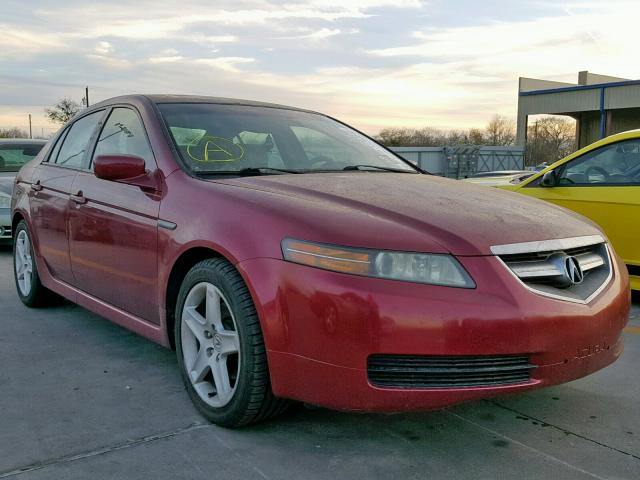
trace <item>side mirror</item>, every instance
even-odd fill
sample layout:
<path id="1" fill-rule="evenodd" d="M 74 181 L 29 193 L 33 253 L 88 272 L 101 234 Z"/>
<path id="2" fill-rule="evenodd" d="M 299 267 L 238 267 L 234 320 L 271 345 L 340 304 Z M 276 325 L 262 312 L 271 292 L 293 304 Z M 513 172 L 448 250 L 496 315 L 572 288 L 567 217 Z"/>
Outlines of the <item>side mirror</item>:
<path id="1" fill-rule="evenodd" d="M 96 177 L 101 179 L 114 181 L 132 179 L 132 178 L 144 176 L 146 172 L 144 159 L 140 157 L 131 155 L 100 155 L 94 159 L 94 172 Z"/>
<path id="2" fill-rule="evenodd" d="M 540 183 L 540 186 L 550 188 L 548 187 L 553 187 L 557 185 L 557 180 L 558 182 L 557 176 L 555 171 L 551 170 L 544 174 Z"/>

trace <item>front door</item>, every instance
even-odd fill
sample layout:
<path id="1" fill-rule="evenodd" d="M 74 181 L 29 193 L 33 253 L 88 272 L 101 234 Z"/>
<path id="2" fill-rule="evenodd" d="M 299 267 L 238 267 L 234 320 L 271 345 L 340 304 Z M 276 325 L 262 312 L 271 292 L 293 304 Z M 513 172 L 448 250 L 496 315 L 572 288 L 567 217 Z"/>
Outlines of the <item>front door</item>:
<path id="1" fill-rule="evenodd" d="M 53 277 L 66 283 L 73 283 L 69 254 L 67 234 L 67 227 L 69 208 L 69 198 L 73 182 L 85 159 L 87 147 L 104 111 L 98 111 L 78 119 L 60 135 L 53 149 L 34 172 L 34 182 L 29 189 L 30 205 L 33 233 L 38 244 L 38 249 L 49 271 Z"/>
<path id="2" fill-rule="evenodd" d="M 72 270 L 77 288 L 110 304 L 149 322 L 159 323 L 157 291 L 157 224 L 161 193 L 157 189 L 141 187 L 97 178 L 92 171 L 93 161 L 89 170 L 80 172 L 74 181 L 72 191 L 75 199 L 69 215 L 69 243 Z M 129 154 L 144 158 L 149 175 L 155 175 L 157 168 L 141 119 L 134 109 L 118 107 L 111 110 L 97 141 L 93 157 L 106 154 Z"/>

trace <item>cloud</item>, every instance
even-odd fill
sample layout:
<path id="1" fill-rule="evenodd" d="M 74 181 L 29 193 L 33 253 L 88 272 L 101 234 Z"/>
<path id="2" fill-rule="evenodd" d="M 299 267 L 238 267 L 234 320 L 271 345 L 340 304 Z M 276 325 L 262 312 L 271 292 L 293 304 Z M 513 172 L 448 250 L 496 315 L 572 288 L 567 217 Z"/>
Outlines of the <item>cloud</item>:
<path id="1" fill-rule="evenodd" d="M 95 48 L 95 52 L 100 55 L 106 55 L 112 53 L 113 48 L 111 44 L 109 42 L 105 41 L 100 41 Z"/>
<path id="2" fill-rule="evenodd" d="M 222 70 L 227 72 L 236 73 L 240 71 L 237 65 L 251 63 L 255 61 L 255 58 L 239 57 L 218 57 L 216 58 L 203 58 L 195 59 L 195 63 L 208 66 L 217 69 Z"/>
<path id="3" fill-rule="evenodd" d="M 303 40 L 320 41 L 335 36 L 342 34 L 345 35 L 351 35 L 359 33 L 361 31 L 355 27 L 346 31 L 336 28 L 332 29 L 328 28 L 322 28 L 317 30 L 313 30 L 303 34 L 283 37 L 278 37 L 277 40 Z"/>
<path id="4" fill-rule="evenodd" d="M 636 19 L 640 13 L 640 5 L 634 2 L 597 3 L 593 0 L 559 6 L 553 3 L 516 3 L 508 11 L 493 3 L 468 3 L 463 18 L 456 2 L 435 2 L 431 5 L 415 0 L 218 0 L 214 5 L 208 0 L 155 1 L 150 0 L 126 1 L 68 0 L 62 7 L 36 0 L 28 7 L 20 0 L 6 0 L 11 17 L 3 17 L 0 58 L 0 105 L 22 105 L 26 112 L 34 106 L 52 103 L 63 95 L 79 99 L 80 86 L 89 85 L 94 101 L 123 93 L 159 91 L 248 98 L 288 104 L 324 111 L 373 133 L 386 126 L 437 126 L 447 128 L 482 126 L 493 113 L 515 115 L 517 76 L 530 76 L 575 82 L 579 69 L 632 78 L 638 74 L 635 59 Z"/>
<path id="5" fill-rule="evenodd" d="M 175 4 L 161 4 L 147 0 L 138 2 L 119 8 L 111 2 L 104 4 L 78 4 L 66 7 L 39 9 L 36 13 L 60 25 L 74 30 L 73 36 L 88 38 L 113 37 L 132 39 L 159 39 L 176 36 L 178 32 L 188 33 L 189 29 L 198 26 L 228 27 L 233 26 L 260 25 L 291 20 L 315 20 L 331 22 L 346 19 L 368 18 L 371 14 L 367 13 L 371 9 L 391 6 L 395 8 L 418 8 L 422 2 L 415 0 L 407 0 L 339 1 L 335 0 L 279 3 L 280 2 L 256 1 L 216 2 L 214 9 L 210 2 L 200 1 L 184 2 L 179 6 Z M 221 39 L 231 38 L 222 34 Z"/>
<path id="6" fill-rule="evenodd" d="M 99 65 L 103 68 L 116 69 L 123 69 L 130 68 L 134 63 L 126 59 L 116 57 L 108 55 L 92 54 L 88 54 L 86 57 L 91 61 Z"/>
<path id="7" fill-rule="evenodd" d="M 578 69 L 592 68 L 625 75 L 637 76 L 637 69 L 629 60 L 637 38 L 636 29 L 636 19 L 640 12 L 640 4 L 624 2 L 616 6 L 608 4 L 606 11 L 598 5 L 584 4 L 565 8 L 566 14 L 544 17 L 525 21 L 503 22 L 490 22 L 480 25 L 427 30 L 423 32 L 413 32 L 412 37 L 420 41 L 409 45 L 370 50 L 371 55 L 390 58 L 413 58 L 455 64 L 464 64 L 479 75 L 505 78 L 517 72 L 535 76 L 575 74 Z"/>
<path id="8" fill-rule="evenodd" d="M 147 61 L 152 64 L 167 63 L 173 63 L 178 62 L 185 59 L 183 57 L 179 55 L 166 55 L 164 56 L 150 57 Z"/>
<path id="9" fill-rule="evenodd" d="M 2 40 L 0 50 L 0 59 L 24 58 L 26 56 L 31 56 L 43 52 L 53 50 L 59 50 L 65 47 L 63 36 L 57 33 L 32 31 L 8 24 L 0 23 L 0 33 Z"/>
<path id="10" fill-rule="evenodd" d="M 305 34 L 301 35 L 297 35 L 285 37 L 280 37 L 277 39 L 284 40 L 307 39 L 316 40 L 325 39 L 329 37 L 337 35 L 341 33 L 341 29 L 335 29 L 324 28 Z"/>

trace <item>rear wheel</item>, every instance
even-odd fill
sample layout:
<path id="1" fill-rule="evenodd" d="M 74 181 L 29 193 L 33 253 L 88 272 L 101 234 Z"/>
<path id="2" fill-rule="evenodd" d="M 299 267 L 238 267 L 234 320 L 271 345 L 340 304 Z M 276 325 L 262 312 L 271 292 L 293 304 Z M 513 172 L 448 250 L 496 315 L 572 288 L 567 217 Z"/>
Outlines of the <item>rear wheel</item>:
<path id="1" fill-rule="evenodd" d="M 38 273 L 33 250 L 31 239 L 26 222 L 23 220 L 19 222 L 15 231 L 15 238 L 13 247 L 14 269 L 14 275 L 17 291 L 20 299 L 26 306 L 36 308 L 50 305 L 61 299 L 57 295 L 42 285 Z"/>
<path id="2" fill-rule="evenodd" d="M 185 277 L 178 297 L 175 334 L 178 360 L 186 388 L 196 407 L 208 420 L 225 427 L 238 427 L 257 422 L 282 412 L 289 402 L 276 398 L 271 391 L 265 347 L 258 317 L 248 289 L 234 267 L 224 259 L 209 259 L 196 264 Z"/>

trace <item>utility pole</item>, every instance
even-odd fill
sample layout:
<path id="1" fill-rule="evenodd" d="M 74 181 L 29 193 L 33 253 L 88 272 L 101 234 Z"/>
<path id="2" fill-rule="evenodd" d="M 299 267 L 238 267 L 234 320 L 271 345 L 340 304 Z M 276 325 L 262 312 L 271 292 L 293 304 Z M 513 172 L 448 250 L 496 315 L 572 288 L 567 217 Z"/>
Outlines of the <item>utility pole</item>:
<path id="1" fill-rule="evenodd" d="M 29 122 L 29 138 L 32 139 L 32 118 L 31 114 L 28 114 Z"/>
<path id="2" fill-rule="evenodd" d="M 88 86 L 86 86 L 85 89 L 85 100 L 86 106 L 88 109 L 89 105 L 89 93 Z"/>

